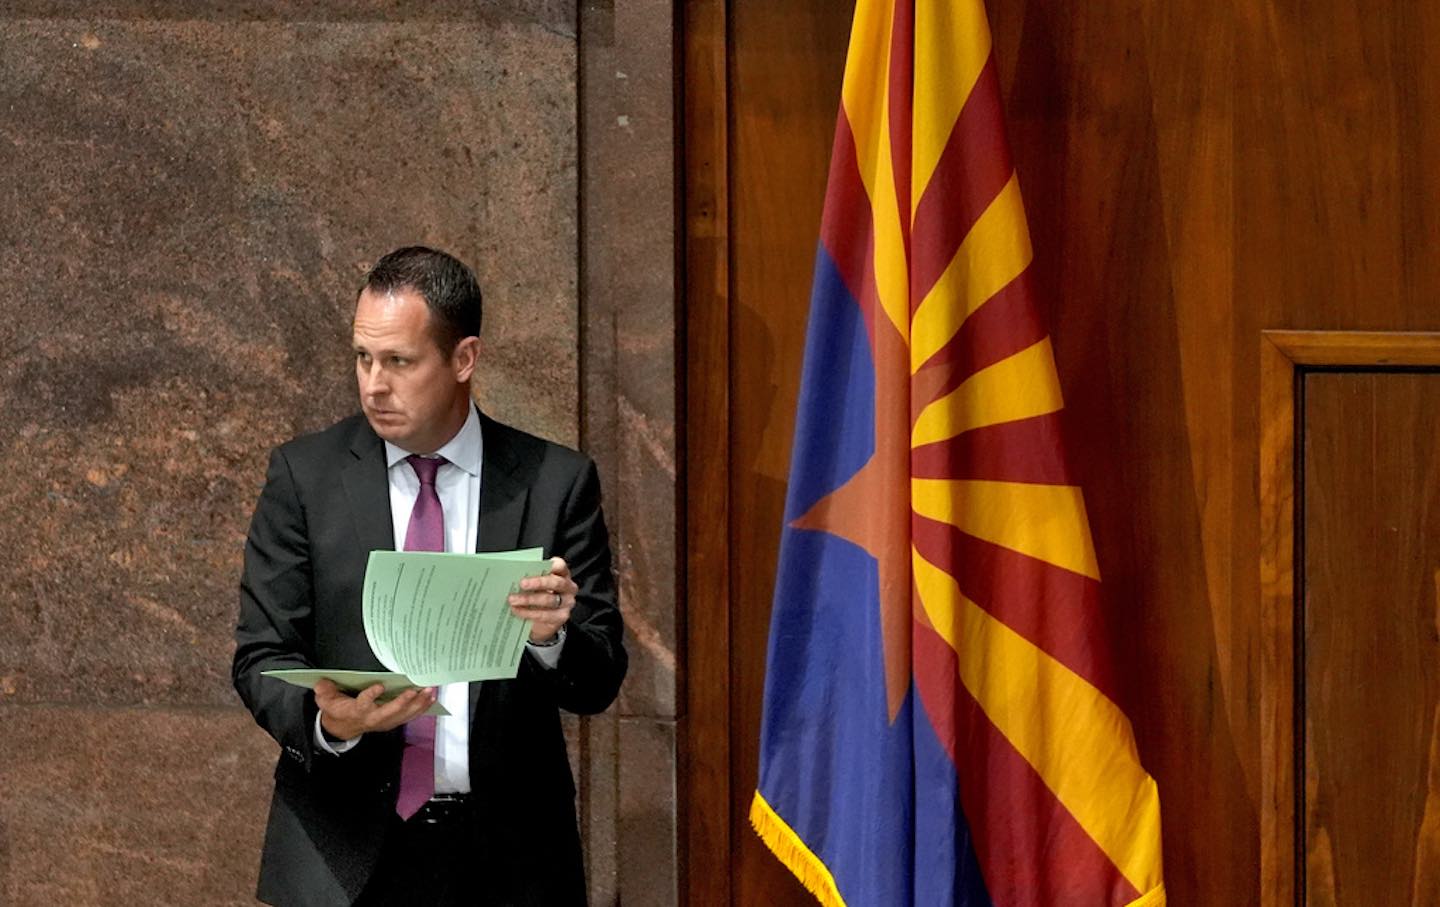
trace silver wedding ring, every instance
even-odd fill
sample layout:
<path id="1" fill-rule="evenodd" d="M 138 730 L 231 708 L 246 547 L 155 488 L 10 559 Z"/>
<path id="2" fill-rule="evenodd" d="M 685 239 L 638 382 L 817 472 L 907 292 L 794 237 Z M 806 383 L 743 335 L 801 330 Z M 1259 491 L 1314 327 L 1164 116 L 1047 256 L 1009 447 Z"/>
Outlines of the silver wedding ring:
<path id="1" fill-rule="evenodd" d="M 563 599 L 560 593 L 554 593 L 555 601 L 553 607 L 555 609 L 561 608 L 563 603 Z"/>

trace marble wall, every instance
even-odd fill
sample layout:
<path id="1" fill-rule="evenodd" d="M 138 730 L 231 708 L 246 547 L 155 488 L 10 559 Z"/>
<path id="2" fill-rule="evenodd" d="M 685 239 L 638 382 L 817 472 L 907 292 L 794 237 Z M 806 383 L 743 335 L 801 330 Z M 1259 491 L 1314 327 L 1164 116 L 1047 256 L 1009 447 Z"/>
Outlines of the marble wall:
<path id="1" fill-rule="evenodd" d="M 676 903 L 683 878 L 679 839 L 677 614 L 676 591 L 679 586 L 677 450 L 677 217 L 674 9 L 667 3 L 594 0 L 580 7 L 582 176 L 581 182 L 582 366 L 584 393 L 582 439 L 621 493 L 611 496 L 607 515 L 619 532 L 617 550 L 631 668 L 615 710 L 587 728 L 589 786 L 582 781 L 582 810 L 588 825 L 592 904 L 661 905 Z"/>
<path id="2" fill-rule="evenodd" d="M 8 356 L 0 384 L 0 729 L 0 903 L 250 903 L 275 747 L 240 707 L 227 679 L 241 547 L 269 447 L 353 410 L 347 328 L 355 287 L 370 261 L 393 246 L 418 241 L 449 249 L 474 265 L 486 293 L 485 354 L 476 392 L 492 414 L 592 452 L 600 459 L 631 623 L 632 677 L 610 714 L 570 724 L 595 903 L 671 903 L 679 881 L 675 844 L 673 119 L 668 5 L 512 0 L 482 3 L 409 0 L 13 2 L 0 9 L 0 342 Z M 672 188 L 627 206 L 624 195 L 640 186 Z"/>

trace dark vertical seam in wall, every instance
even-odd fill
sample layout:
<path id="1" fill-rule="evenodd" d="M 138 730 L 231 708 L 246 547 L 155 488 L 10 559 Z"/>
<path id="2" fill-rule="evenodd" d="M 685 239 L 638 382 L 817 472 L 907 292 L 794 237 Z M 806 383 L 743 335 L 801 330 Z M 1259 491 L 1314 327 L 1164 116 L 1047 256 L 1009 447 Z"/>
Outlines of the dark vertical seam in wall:
<path id="1" fill-rule="evenodd" d="M 736 296 L 733 257 L 734 246 L 730 241 L 734 223 L 735 180 L 733 163 L 735 159 L 734 137 L 736 133 L 732 41 L 734 34 L 734 7 L 730 0 L 719 0 L 724 3 L 722 44 L 723 66 L 723 96 L 725 127 L 723 139 L 724 153 L 723 161 L 725 190 L 724 246 L 725 296 L 726 364 L 724 412 L 726 443 L 725 470 L 725 504 L 727 514 L 732 513 L 734 480 L 733 455 L 735 444 L 734 420 L 731 416 L 734 397 L 732 355 L 736 337 L 735 321 L 733 317 Z M 726 782 L 730 813 L 727 819 L 729 834 L 728 855 L 732 865 L 740 848 L 739 834 L 748 832 L 748 815 L 735 815 L 734 766 L 734 688 L 732 643 L 736 636 L 735 590 L 737 565 L 732 557 L 727 556 L 726 600 L 720 604 L 726 609 L 725 665 L 726 669 L 725 702 L 730 772 Z M 727 515 L 727 543 L 733 543 L 735 527 Z M 726 887 L 727 898 L 733 904 L 734 884 Z M 730 551 L 736 550 L 733 544 L 726 544 Z"/>
<path id="2" fill-rule="evenodd" d="M 1306 485 L 1304 452 L 1308 435 L 1305 416 L 1306 368 L 1297 365 L 1294 374 L 1293 466 L 1292 511 L 1293 528 L 1292 621 L 1292 708 L 1294 811 L 1294 896 L 1297 907 L 1304 907 L 1306 888 L 1306 841 L 1307 811 L 1306 772 L 1308 755 L 1306 744 L 1306 673 L 1305 628 L 1307 617 L 1306 604 L 1305 517 Z"/>
<path id="3" fill-rule="evenodd" d="M 674 448 L 674 482 L 671 498 L 674 516 L 672 529 L 674 612 L 674 654 L 672 724 L 674 731 L 675 875 L 676 893 L 681 899 L 687 896 L 689 881 L 687 850 L 690 831 L 688 780 L 682 773 L 688 769 L 689 678 L 686 669 L 688 658 L 688 590 L 687 545 L 689 520 L 688 467 L 688 320 L 689 282 L 688 257 L 689 221 L 687 164 L 688 156 L 685 81 L 689 63 L 688 50 L 685 43 L 687 2 L 673 3 L 670 61 L 671 83 L 672 213 L 672 370 L 674 386 L 671 402 Z"/>
<path id="4" fill-rule="evenodd" d="M 585 151 L 588 139 L 585 124 L 585 96 L 584 59 L 586 43 L 581 21 L 580 3 L 584 0 L 579 0 L 571 7 L 576 49 L 574 60 L 575 100 L 574 107 L 576 172 L 575 195 L 576 223 L 575 244 L 576 280 L 575 334 L 577 339 L 576 354 L 576 369 L 577 445 L 583 450 L 589 445 L 590 421 L 587 407 L 585 354 L 587 350 L 585 324 L 587 279 L 589 270 L 586 266 L 587 249 L 586 182 Z"/>
<path id="5" fill-rule="evenodd" d="M 586 326 L 589 269 L 586 264 L 590 246 L 586 232 L 589 221 L 587 214 L 586 154 L 588 135 L 585 125 L 586 101 L 585 56 L 586 44 L 581 7 L 582 0 L 578 0 L 571 7 L 575 45 L 574 68 L 575 180 L 575 306 L 574 311 L 576 379 L 576 445 L 583 450 L 587 449 L 592 435 L 592 421 L 588 409 L 592 397 L 585 391 L 588 372 L 586 354 L 589 348 Z M 589 834 L 594 816 L 594 778 L 590 768 L 592 749 L 590 737 L 592 718 L 579 716 L 576 722 L 579 765 L 575 766 L 580 794 L 577 814 L 584 852 L 587 894 L 592 883 L 590 873 L 594 872 L 594 861 L 588 849 L 594 844 Z"/>

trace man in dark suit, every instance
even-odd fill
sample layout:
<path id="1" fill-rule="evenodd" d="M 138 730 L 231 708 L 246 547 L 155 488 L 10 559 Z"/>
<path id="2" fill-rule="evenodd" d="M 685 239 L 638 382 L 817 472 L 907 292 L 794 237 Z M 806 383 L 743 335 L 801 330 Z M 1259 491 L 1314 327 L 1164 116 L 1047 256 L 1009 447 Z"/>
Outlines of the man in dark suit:
<path id="1" fill-rule="evenodd" d="M 246 543 L 233 669 L 235 688 L 260 725 L 281 745 L 257 895 L 276 905 L 423 904 L 584 904 L 585 890 L 571 774 L 557 709 L 587 714 L 604 710 L 616 695 L 627 665 L 596 469 L 588 457 L 492 421 L 476 410 L 468 388 L 479 355 L 480 291 L 469 268 L 442 252 L 410 246 L 377 261 L 357 299 L 353 333 L 362 413 L 275 449 Z M 381 704 L 378 685 L 353 697 L 322 681 L 312 693 L 260 675 L 263 670 L 292 666 L 384 670 L 369 647 L 362 625 L 361 588 L 369 551 L 402 547 L 411 550 L 479 551 L 539 547 L 554 558 L 550 575 L 526 580 L 509 602 L 513 613 L 534 623 L 517 679 L 412 691 Z M 423 714 L 438 700 L 451 715 L 437 719 Z"/>

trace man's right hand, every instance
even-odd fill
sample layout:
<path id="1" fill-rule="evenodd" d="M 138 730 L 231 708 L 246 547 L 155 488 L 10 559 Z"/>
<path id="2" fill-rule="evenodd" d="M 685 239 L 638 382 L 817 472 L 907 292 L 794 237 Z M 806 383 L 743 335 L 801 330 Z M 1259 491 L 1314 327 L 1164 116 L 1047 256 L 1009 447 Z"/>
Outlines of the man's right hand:
<path id="1" fill-rule="evenodd" d="M 407 690 L 388 702 L 378 704 L 376 700 L 384 691 L 383 685 L 375 684 L 353 696 L 343 692 L 331 681 L 322 679 L 314 687 L 315 700 L 321 714 L 320 721 L 324 730 L 334 737 L 344 740 L 355 738 L 365 733 L 391 730 L 426 712 L 436 701 L 438 692 L 437 688 L 420 688 Z"/>

